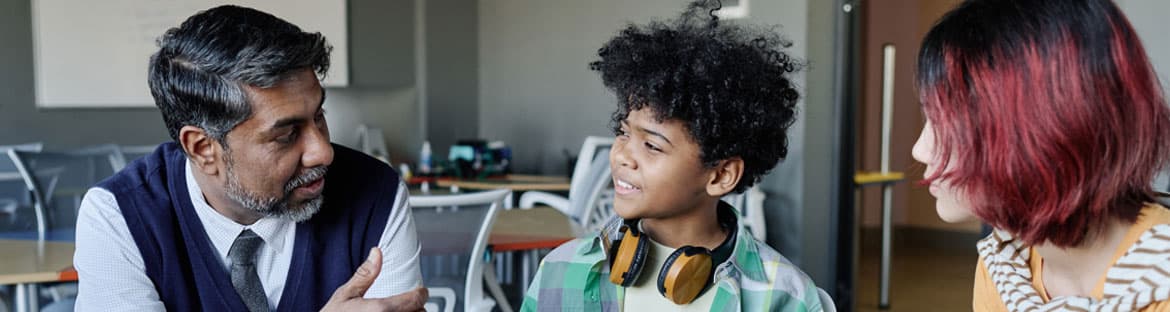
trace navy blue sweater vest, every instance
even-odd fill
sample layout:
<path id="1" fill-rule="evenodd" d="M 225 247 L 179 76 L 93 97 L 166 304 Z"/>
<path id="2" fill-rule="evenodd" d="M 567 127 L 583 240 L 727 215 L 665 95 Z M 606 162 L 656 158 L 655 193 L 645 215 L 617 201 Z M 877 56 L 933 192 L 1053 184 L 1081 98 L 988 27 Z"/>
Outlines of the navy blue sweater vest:
<path id="1" fill-rule="evenodd" d="M 220 263 L 202 224 L 194 211 L 187 189 L 185 173 L 186 155 L 176 143 L 164 143 L 150 155 L 131 163 L 122 171 L 98 185 L 114 194 L 126 222 L 145 263 L 145 270 L 168 311 L 247 311 L 231 284 L 230 274 Z M 297 224 L 292 258 L 285 287 L 276 311 L 316 311 L 323 307 L 335 289 L 347 281 L 367 256 L 370 248 L 378 244 L 393 206 L 399 181 L 397 173 L 385 164 L 354 150 L 334 145 L 335 156 L 327 175 L 322 208 L 312 219 Z"/>

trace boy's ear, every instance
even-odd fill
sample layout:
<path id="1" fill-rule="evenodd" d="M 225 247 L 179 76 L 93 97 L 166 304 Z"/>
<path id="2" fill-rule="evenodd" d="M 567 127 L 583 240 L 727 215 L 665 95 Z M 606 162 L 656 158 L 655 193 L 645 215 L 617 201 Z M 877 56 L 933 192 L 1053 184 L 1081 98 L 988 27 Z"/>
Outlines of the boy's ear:
<path id="1" fill-rule="evenodd" d="M 742 177 L 744 166 L 744 161 L 738 157 L 731 158 L 719 161 L 713 169 L 711 170 L 706 188 L 708 195 L 719 197 L 729 193 L 734 190 L 736 186 Z"/>
<path id="2" fill-rule="evenodd" d="M 179 138 L 180 143 L 194 167 L 192 169 L 197 170 L 208 175 L 214 175 L 218 174 L 218 169 L 217 162 L 221 159 L 219 156 L 220 151 L 219 146 L 204 130 L 193 126 L 185 126 L 180 129 Z"/>

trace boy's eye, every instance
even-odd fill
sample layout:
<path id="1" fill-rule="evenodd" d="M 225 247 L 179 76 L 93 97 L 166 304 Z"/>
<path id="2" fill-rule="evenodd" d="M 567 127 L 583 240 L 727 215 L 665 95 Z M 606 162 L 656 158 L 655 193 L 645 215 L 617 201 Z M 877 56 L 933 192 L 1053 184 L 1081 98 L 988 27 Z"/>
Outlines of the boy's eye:
<path id="1" fill-rule="evenodd" d="M 661 152 L 662 150 L 656 146 L 648 142 L 645 142 L 644 145 L 649 149 L 653 151 Z"/>

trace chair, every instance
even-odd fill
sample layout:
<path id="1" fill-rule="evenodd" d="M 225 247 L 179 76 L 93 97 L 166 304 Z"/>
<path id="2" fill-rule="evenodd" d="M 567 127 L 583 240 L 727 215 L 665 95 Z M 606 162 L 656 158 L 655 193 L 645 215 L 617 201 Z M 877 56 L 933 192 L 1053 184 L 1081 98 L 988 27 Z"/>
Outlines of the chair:
<path id="1" fill-rule="evenodd" d="M 574 227 L 573 231 L 578 237 L 598 229 L 612 213 L 613 193 L 612 181 L 609 164 L 609 152 L 615 139 L 591 136 L 586 138 L 579 153 L 570 182 L 570 187 L 568 198 L 550 193 L 535 191 L 525 192 L 520 198 L 520 209 L 532 208 L 539 203 L 551 206 L 567 216 Z"/>
<path id="2" fill-rule="evenodd" d="M 67 153 L 70 155 L 87 158 L 92 162 L 94 162 L 90 172 L 91 176 L 97 176 L 108 177 L 121 170 L 128 163 L 121 147 L 114 144 L 105 144 L 74 150 Z M 107 162 L 108 166 L 102 163 Z"/>
<path id="3" fill-rule="evenodd" d="M 819 298 L 821 302 L 823 311 L 826 312 L 836 312 L 837 310 L 835 304 L 833 300 L 825 290 L 818 287 L 817 290 Z"/>
<path id="4" fill-rule="evenodd" d="M 739 213 L 740 218 L 747 228 L 756 239 L 760 241 L 766 241 L 766 226 L 763 209 L 763 203 L 766 196 L 764 192 L 759 188 L 759 183 L 740 194 L 731 194 L 725 195 L 722 199 L 735 208 Z"/>
<path id="5" fill-rule="evenodd" d="M 372 128 L 363 124 L 358 126 L 357 133 L 359 150 L 373 157 L 381 160 L 385 162 L 390 163 L 389 153 L 386 145 L 382 129 L 378 128 Z"/>
<path id="6" fill-rule="evenodd" d="M 36 238 L 40 240 L 58 240 L 73 241 L 78 207 L 83 196 L 89 188 L 116 172 L 114 168 L 119 165 L 112 154 L 115 149 L 87 149 L 67 153 L 45 152 L 28 152 L 10 149 L 7 153 L 14 163 L 33 199 L 36 222 Z M 98 150 L 106 150 L 104 154 Z"/>
<path id="7" fill-rule="evenodd" d="M 119 147 L 124 159 L 126 164 L 150 154 L 154 152 L 157 147 L 156 145 L 123 145 Z"/>
<path id="8" fill-rule="evenodd" d="M 43 147 L 41 143 L 28 143 L 30 144 L 10 145 L 0 145 L 0 216 L 5 216 L 8 218 L 7 222 L 0 222 L 0 232 L 14 229 L 12 228 L 16 223 L 16 215 L 18 211 L 29 210 L 33 210 L 33 204 L 31 195 L 23 182 L 22 176 L 16 168 L 15 163 L 8 155 L 8 150 L 18 150 L 34 152 L 39 152 Z"/>
<path id="9" fill-rule="evenodd" d="M 410 197 L 409 201 L 412 211 L 421 248 L 420 265 L 424 283 L 434 298 L 443 298 L 442 294 L 448 293 L 462 294 L 453 303 L 446 297 L 444 310 L 489 311 L 496 305 L 495 301 L 484 296 L 483 286 L 487 261 L 487 244 L 497 211 L 501 209 L 505 197 L 510 194 L 510 190 L 494 190 L 482 192 L 465 194 Z M 500 303 L 502 309 L 511 310 L 505 301 Z M 434 304 L 430 304 L 434 308 L 438 307 Z"/>
<path id="10" fill-rule="evenodd" d="M 428 287 L 428 292 L 430 297 L 436 299 L 441 299 L 443 303 L 441 311 L 438 303 L 429 302 L 424 305 L 424 309 L 428 312 L 453 312 L 457 294 L 451 289 L 443 287 L 435 288 Z"/>

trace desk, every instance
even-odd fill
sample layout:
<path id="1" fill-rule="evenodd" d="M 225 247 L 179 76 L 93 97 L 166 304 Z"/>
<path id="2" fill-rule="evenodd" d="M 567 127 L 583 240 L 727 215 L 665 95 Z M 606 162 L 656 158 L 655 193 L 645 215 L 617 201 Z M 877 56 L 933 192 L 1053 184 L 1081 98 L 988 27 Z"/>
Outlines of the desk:
<path id="1" fill-rule="evenodd" d="M 515 191 L 569 191 L 570 187 L 569 181 L 566 177 L 523 175 L 514 174 L 505 176 L 501 178 L 488 178 L 476 180 L 452 179 L 441 179 L 437 180 L 437 184 L 441 187 L 450 187 L 454 186 L 460 188 L 485 190 L 492 189 L 506 188 Z"/>
<path id="2" fill-rule="evenodd" d="M 497 252 L 510 251 L 519 251 L 554 248 L 574 238 L 568 218 L 556 210 L 550 207 L 537 207 L 532 209 L 516 210 L 503 210 L 499 211 L 489 239 L 489 244 L 493 251 Z"/>
<path id="3" fill-rule="evenodd" d="M 5 255 L 0 262 L 0 285 L 16 285 L 17 289 L 16 299 L 17 311 L 35 310 L 35 303 L 29 300 L 34 290 L 33 284 L 50 282 L 77 281 L 77 273 L 72 266 L 75 243 L 69 242 L 49 242 L 39 243 L 34 240 L 22 240 L 0 239 L 0 254 Z M 553 248 L 573 238 L 567 218 L 554 209 L 547 207 L 537 207 L 532 209 L 520 210 L 503 210 L 498 213 L 497 220 L 489 238 L 489 248 L 495 252 L 514 251 L 530 251 Z M 525 259 L 524 278 L 529 278 L 532 258 L 535 253 L 530 253 Z"/>
<path id="4" fill-rule="evenodd" d="M 572 186 L 567 178 L 558 176 L 545 176 L 512 174 L 501 177 L 469 180 L 459 179 L 440 179 L 435 182 L 441 188 L 448 188 L 453 192 L 457 192 L 461 189 L 483 190 L 506 189 L 512 190 L 514 194 L 510 194 L 505 198 L 504 209 L 512 209 L 514 202 L 514 195 L 520 192 L 529 191 L 564 192 L 568 192 Z"/>
<path id="5" fill-rule="evenodd" d="M 46 282 L 73 281 L 77 280 L 76 272 L 72 269 L 72 262 L 74 250 L 74 244 L 69 242 L 40 242 L 33 240 L 16 240 L 0 239 L 0 254 L 4 255 L 0 269 L 0 285 L 15 285 L 17 291 L 14 295 L 16 311 L 21 312 L 33 310 L 37 310 L 37 303 L 35 299 L 36 289 L 34 284 Z"/>
<path id="6" fill-rule="evenodd" d="M 76 273 L 72 267 L 72 263 L 75 245 L 71 242 L 45 242 L 38 253 L 38 242 L 34 240 L 0 239 L 0 254 L 5 255 L 0 266 L 0 285 L 71 281 L 76 280 Z M 527 210 L 507 210 L 499 212 L 488 242 L 493 251 L 518 251 L 553 248 L 573 238 L 567 218 L 554 209 L 547 207 L 538 207 Z"/>

